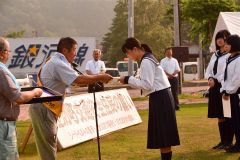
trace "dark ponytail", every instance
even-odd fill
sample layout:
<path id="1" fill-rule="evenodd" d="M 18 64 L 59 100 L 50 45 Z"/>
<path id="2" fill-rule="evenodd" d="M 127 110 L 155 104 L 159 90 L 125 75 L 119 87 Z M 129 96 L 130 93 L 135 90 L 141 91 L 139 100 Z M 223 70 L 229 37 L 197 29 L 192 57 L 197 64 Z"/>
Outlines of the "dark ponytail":
<path id="1" fill-rule="evenodd" d="M 141 44 L 141 48 L 145 50 L 144 51 L 148 53 L 152 53 L 152 51 L 150 47 L 146 44 Z"/>
<path id="2" fill-rule="evenodd" d="M 141 44 L 141 43 L 138 39 L 131 37 L 127 39 L 126 39 L 124 44 L 122 46 L 122 52 L 125 53 L 128 51 L 126 50 L 131 50 L 135 47 L 140 49 L 146 52 L 151 53 L 152 53 L 152 51 L 148 45 L 146 44 Z"/>
<path id="3" fill-rule="evenodd" d="M 227 40 L 226 41 L 227 44 L 232 46 L 231 47 L 230 53 L 239 52 L 240 52 L 240 37 L 236 34 L 229 36 Z"/>

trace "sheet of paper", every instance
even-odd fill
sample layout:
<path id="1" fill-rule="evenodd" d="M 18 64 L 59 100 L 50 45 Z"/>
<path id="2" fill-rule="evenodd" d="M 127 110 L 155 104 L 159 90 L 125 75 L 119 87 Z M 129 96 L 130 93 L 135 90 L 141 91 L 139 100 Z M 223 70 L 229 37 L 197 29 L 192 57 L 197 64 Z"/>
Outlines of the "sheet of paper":
<path id="1" fill-rule="evenodd" d="M 222 99 L 223 109 L 224 117 L 232 118 L 231 117 L 231 109 L 230 98 L 227 100 Z"/>
<path id="2" fill-rule="evenodd" d="M 113 77 L 112 82 L 115 83 L 119 83 L 120 77 Z"/>
<path id="3" fill-rule="evenodd" d="M 48 92 L 47 92 L 43 90 L 43 92 L 41 96 L 42 97 L 49 97 L 54 96 Z"/>

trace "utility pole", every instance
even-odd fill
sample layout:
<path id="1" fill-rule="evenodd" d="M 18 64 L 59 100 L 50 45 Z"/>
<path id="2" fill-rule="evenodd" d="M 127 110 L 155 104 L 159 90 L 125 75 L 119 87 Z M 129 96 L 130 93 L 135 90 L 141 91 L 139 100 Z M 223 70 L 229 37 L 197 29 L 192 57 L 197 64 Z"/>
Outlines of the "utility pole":
<path id="1" fill-rule="evenodd" d="M 179 0 L 175 0 L 173 1 L 174 17 L 174 47 L 178 47 L 181 46 L 180 33 L 180 20 L 179 16 L 180 18 L 179 13 Z M 180 68 L 181 68 L 181 72 L 179 74 L 179 92 L 181 95 L 182 91 L 182 87 L 183 75 L 182 70 L 183 72 L 183 66 L 182 62 L 179 62 Z"/>
<path id="2" fill-rule="evenodd" d="M 204 78 L 203 67 L 203 53 L 202 46 L 202 42 L 201 38 L 202 34 L 200 34 L 199 37 L 199 71 L 200 69 L 199 74 L 199 79 L 200 79 Z"/>
<path id="3" fill-rule="evenodd" d="M 134 37 L 134 0 L 128 0 L 128 37 Z M 134 66 L 133 65 L 133 60 L 129 59 L 128 62 L 128 75 L 131 76 L 133 75 Z"/>
<path id="4" fill-rule="evenodd" d="M 38 33 L 37 30 L 34 30 L 33 32 L 32 30 L 33 36 L 38 37 Z"/>
<path id="5" fill-rule="evenodd" d="M 174 5 L 173 3 L 174 7 L 173 5 L 174 9 L 174 46 L 176 47 L 181 45 L 180 42 L 180 30 L 179 15 L 179 0 L 174 0 Z"/>

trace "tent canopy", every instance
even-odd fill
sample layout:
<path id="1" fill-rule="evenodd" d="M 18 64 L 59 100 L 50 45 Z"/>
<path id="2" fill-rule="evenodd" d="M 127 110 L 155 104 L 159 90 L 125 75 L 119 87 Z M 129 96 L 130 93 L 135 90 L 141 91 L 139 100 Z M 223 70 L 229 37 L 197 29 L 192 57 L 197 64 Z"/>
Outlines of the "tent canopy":
<path id="1" fill-rule="evenodd" d="M 211 43 L 210 48 L 209 46 L 210 52 L 214 52 L 215 50 L 215 37 L 218 31 L 221 30 L 225 29 L 229 31 L 232 34 L 236 34 L 240 35 L 240 12 L 220 12 L 215 29 Z"/>

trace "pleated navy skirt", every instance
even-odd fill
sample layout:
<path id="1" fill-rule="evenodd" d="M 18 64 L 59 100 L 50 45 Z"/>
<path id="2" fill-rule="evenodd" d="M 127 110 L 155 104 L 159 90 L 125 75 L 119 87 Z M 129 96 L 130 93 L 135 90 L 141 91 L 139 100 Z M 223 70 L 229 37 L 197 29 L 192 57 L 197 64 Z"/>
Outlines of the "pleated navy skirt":
<path id="1" fill-rule="evenodd" d="M 223 111 L 222 98 L 222 94 L 220 93 L 221 83 L 220 83 L 215 80 L 215 85 L 209 89 L 209 93 L 208 108 L 208 118 L 224 118 Z"/>
<path id="2" fill-rule="evenodd" d="M 173 146 L 180 145 L 180 143 L 177 125 L 176 119 L 175 108 L 174 100 L 170 89 L 164 89 L 150 94 L 149 99 L 149 112 L 148 131 L 147 148 L 150 149 L 156 149 Z"/>

